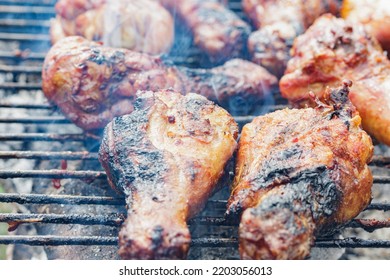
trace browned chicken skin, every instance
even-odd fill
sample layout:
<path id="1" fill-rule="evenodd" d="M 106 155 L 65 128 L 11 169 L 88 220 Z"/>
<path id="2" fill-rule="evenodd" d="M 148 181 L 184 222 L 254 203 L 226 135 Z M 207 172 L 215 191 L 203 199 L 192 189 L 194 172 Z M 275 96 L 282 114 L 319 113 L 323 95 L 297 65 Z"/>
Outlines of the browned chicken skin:
<path id="1" fill-rule="evenodd" d="M 250 26 L 244 21 L 237 16 L 234 12 L 230 10 L 217 0 L 157 0 L 163 5 L 173 12 L 173 14 L 178 16 L 181 21 L 191 30 L 194 40 L 194 44 L 198 46 L 201 50 L 205 52 L 212 63 L 221 63 L 233 58 L 242 57 L 246 49 L 246 45 L 247 39 L 250 33 Z"/>
<path id="2" fill-rule="evenodd" d="M 248 114 L 254 105 L 266 95 L 270 93 L 271 88 L 277 84 L 277 79 L 261 67 L 248 61 L 236 59 L 229 61 L 221 66 L 210 69 L 191 69 L 164 65 L 159 58 L 124 49 L 105 47 L 80 37 L 66 37 L 51 48 L 44 61 L 42 77 L 44 93 L 51 102 L 57 105 L 68 118 L 83 129 L 92 130 L 103 128 L 112 119 L 116 116 L 127 114 L 133 111 L 133 101 L 138 90 L 155 90 L 171 88 L 183 93 L 192 92 L 198 93 L 234 112 Z"/>
<path id="3" fill-rule="evenodd" d="M 157 2 L 152 0 L 60 0 L 56 5 L 57 18 L 52 21 L 50 33 L 53 44 L 66 36 L 78 35 L 84 37 L 89 40 L 102 41 L 106 46 L 127 48 L 133 50 L 153 54 L 161 54 L 169 51 L 174 39 L 174 24 L 173 19 L 169 12 Z"/>
<path id="4" fill-rule="evenodd" d="M 243 9 L 258 31 L 252 33 L 249 38 L 248 43 L 248 49 L 254 62 L 265 67 L 272 73 L 279 77 L 282 76 L 290 57 L 289 52 L 295 37 L 303 33 L 314 21 L 319 16 L 327 12 L 337 13 L 338 9 L 338 2 L 335 0 L 242 0 Z"/>
<path id="5" fill-rule="evenodd" d="M 313 92 L 321 99 L 325 88 L 337 86 L 344 77 L 354 82 L 349 97 L 362 118 L 363 128 L 381 142 L 390 145 L 390 63 L 386 56 L 383 52 L 376 39 L 366 32 L 362 25 L 336 18 L 331 15 L 325 15 L 320 18 L 302 35 L 297 38 L 292 49 L 292 59 L 289 61 L 285 76 L 280 80 L 280 88 L 282 95 L 293 103 L 300 106 L 310 105 L 309 91 Z"/>
<path id="6" fill-rule="evenodd" d="M 387 51 L 388 57 L 390 57 L 390 2 L 387 0 L 344 0 L 341 11 L 341 16 L 346 19 L 358 22 L 365 25 L 367 29 L 367 31 L 375 36 L 383 48 L 383 49 Z"/>
<path id="7" fill-rule="evenodd" d="M 110 185 L 127 196 L 128 216 L 121 229 L 119 237 L 119 255 L 125 259 L 181 259 L 186 257 L 190 242 L 190 234 L 186 222 L 203 208 L 208 198 L 215 188 L 217 182 L 223 173 L 224 167 L 236 148 L 238 128 L 234 120 L 226 111 L 199 95 L 191 93 L 185 96 L 171 91 L 139 92 L 135 111 L 131 114 L 116 118 L 106 127 L 99 153 L 99 159 L 106 171 Z"/>
<path id="8" fill-rule="evenodd" d="M 370 203 L 373 178 L 367 164 L 372 157 L 373 147 L 371 139 L 360 127 L 360 118 L 355 109 L 348 99 L 348 87 L 346 83 L 340 88 L 327 93 L 326 100 L 328 104 L 320 103 L 317 108 L 295 109 L 286 109 L 258 117 L 252 123 L 245 125 L 242 131 L 237 156 L 236 174 L 231 197 L 228 204 L 228 215 L 237 214 L 243 211 L 239 228 L 239 249 L 242 259 L 303 259 L 307 257 L 317 235 L 330 233 L 359 214 Z"/>

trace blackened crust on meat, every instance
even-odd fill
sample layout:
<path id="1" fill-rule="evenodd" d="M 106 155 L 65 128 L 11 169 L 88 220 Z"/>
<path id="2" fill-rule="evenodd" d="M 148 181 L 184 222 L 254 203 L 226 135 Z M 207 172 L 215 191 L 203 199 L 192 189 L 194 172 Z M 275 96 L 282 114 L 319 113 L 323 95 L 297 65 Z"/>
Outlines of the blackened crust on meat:
<path id="1" fill-rule="evenodd" d="M 139 92 L 135 105 L 135 111 L 131 114 L 116 118 L 106 126 L 99 153 L 99 159 L 106 171 L 109 183 L 114 189 L 125 194 L 127 198 L 128 216 L 121 229 L 119 236 L 119 255 L 125 259 L 181 259 L 186 257 L 190 242 L 190 235 L 186 221 L 200 211 L 216 187 L 216 183 L 222 175 L 226 164 L 235 151 L 238 128 L 232 117 L 224 110 L 202 96 L 195 94 L 182 95 L 171 90 L 156 92 Z"/>
<path id="2" fill-rule="evenodd" d="M 252 123 L 245 125 L 242 131 L 237 156 L 236 174 L 232 194 L 229 200 L 227 215 L 235 215 L 236 220 L 241 213 L 239 232 L 240 256 L 245 259 L 305 259 L 310 253 L 310 249 L 317 235 L 331 233 L 355 217 L 369 204 L 371 197 L 372 176 L 367 164 L 372 157 L 373 149 L 371 138 L 360 127 L 360 117 L 348 98 L 350 82 L 346 80 L 340 88 L 327 90 L 324 99 L 326 103 L 315 99 L 318 105 L 315 109 L 309 108 L 299 110 L 295 109 L 280 110 L 254 119 Z"/>

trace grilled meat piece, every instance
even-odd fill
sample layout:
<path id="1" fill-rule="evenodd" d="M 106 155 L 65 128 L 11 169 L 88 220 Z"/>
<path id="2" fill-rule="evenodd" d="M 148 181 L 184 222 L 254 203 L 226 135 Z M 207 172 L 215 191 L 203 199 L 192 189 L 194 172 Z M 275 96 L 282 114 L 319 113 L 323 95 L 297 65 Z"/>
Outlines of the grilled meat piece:
<path id="1" fill-rule="evenodd" d="M 135 1 L 129 0 L 60 0 L 56 5 L 57 18 L 52 21 L 50 31 L 52 44 L 66 36 L 78 35 L 87 38 L 88 40 L 103 41 L 106 46 L 127 48 L 132 50 L 154 54 L 161 54 L 169 51 L 174 39 L 174 24 L 173 19 L 169 12 L 157 2 L 150 0 L 139 0 Z"/>
<path id="2" fill-rule="evenodd" d="M 314 21 L 319 16 L 327 12 L 337 13 L 338 9 L 338 4 L 336 0 L 242 0 L 243 7 L 244 11 L 258 30 L 250 35 L 248 42 L 248 49 L 254 62 L 265 67 L 272 73 L 279 77 L 282 76 L 290 56 L 289 52 L 294 39 L 305 31 Z"/>
<path id="3" fill-rule="evenodd" d="M 172 91 L 166 90 L 155 93 L 151 92 L 139 92 L 135 111 L 131 114 L 116 118 L 106 127 L 99 153 L 99 159 L 106 171 L 110 185 L 127 196 L 128 216 L 121 229 L 119 236 L 119 255 L 125 259 L 181 259 L 186 257 L 190 242 L 190 234 L 186 222 L 203 208 L 208 198 L 215 188 L 217 182 L 223 173 L 224 166 L 231 157 L 236 147 L 238 128 L 233 118 L 224 110 L 200 95 L 192 93 L 185 96 Z"/>
<path id="4" fill-rule="evenodd" d="M 373 147 L 371 139 L 360 127 L 360 117 L 348 99 L 348 87 L 346 83 L 341 88 L 326 92 L 328 104 L 319 103 L 318 108 L 294 109 L 286 109 L 255 118 L 253 122 L 244 126 L 242 131 L 238 149 L 235 181 L 228 207 L 228 215 L 237 214 L 243 211 L 239 228 L 239 249 L 242 259 L 304 259 L 309 255 L 311 246 L 318 235 L 330 233 L 359 214 L 370 202 L 373 179 L 367 164 L 372 157 Z"/>
<path id="5" fill-rule="evenodd" d="M 341 11 L 341 16 L 346 19 L 364 24 L 368 32 L 372 34 L 379 42 L 384 50 L 386 50 L 389 58 L 390 58 L 390 4 L 388 0 L 344 0 Z"/>
<path id="6" fill-rule="evenodd" d="M 47 98 L 61 109 L 64 114 L 77 125 L 86 130 L 93 130 L 103 128 L 113 117 L 127 114 L 133 111 L 133 101 L 138 90 L 147 90 L 156 91 L 160 89 L 172 88 L 180 92 L 197 92 L 235 112 L 249 113 L 251 108 L 266 95 L 270 93 L 271 87 L 277 84 L 277 80 L 263 68 L 247 61 L 237 59 L 227 62 L 222 66 L 206 70 L 196 69 L 189 69 L 164 65 L 159 58 L 124 49 L 105 47 L 98 43 L 89 41 L 81 37 L 66 37 L 51 48 L 44 61 L 42 77 L 43 81 L 43 90 Z"/>
<path id="7" fill-rule="evenodd" d="M 362 25 L 336 18 L 331 15 L 325 15 L 320 18 L 302 35 L 297 38 L 292 49 L 292 59 L 289 61 L 285 76 L 280 80 L 280 89 L 283 96 L 298 106 L 314 105 L 309 96 L 309 91 L 313 91 L 321 100 L 326 87 L 335 87 L 345 78 L 352 80 L 353 84 L 349 97 L 359 112 L 362 119 L 363 128 L 381 142 L 390 145 L 390 63 L 376 39 L 366 32 Z"/>
<path id="8" fill-rule="evenodd" d="M 159 0 L 161 4 L 170 10 L 191 30 L 193 36 L 194 44 L 198 46 L 201 50 L 205 52 L 212 63 L 222 63 L 233 58 L 243 57 L 245 52 L 247 39 L 250 33 L 250 26 L 244 21 L 237 16 L 234 12 L 230 10 L 217 0 Z"/>

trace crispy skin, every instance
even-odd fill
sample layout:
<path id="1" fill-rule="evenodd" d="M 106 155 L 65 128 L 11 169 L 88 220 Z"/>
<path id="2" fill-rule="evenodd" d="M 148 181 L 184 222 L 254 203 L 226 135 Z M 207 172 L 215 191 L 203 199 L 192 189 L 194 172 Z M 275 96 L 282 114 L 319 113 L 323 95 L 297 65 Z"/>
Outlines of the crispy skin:
<path id="1" fill-rule="evenodd" d="M 162 4 L 174 13 L 191 31 L 193 35 L 194 44 L 198 46 L 201 50 L 205 52 L 212 63 L 222 63 L 233 58 L 243 57 L 245 52 L 247 39 L 250 33 L 250 27 L 246 22 L 241 19 L 234 13 L 217 0 L 159 0 Z"/>
<path id="2" fill-rule="evenodd" d="M 265 67 L 272 73 L 279 77 L 282 76 L 290 57 L 289 52 L 294 39 L 305 31 L 314 21 L 320 15 L 328 12 L 337 13 L 338 9 L 338 2 L 334 0 L 243 0 L 242 3 L 244 11 L 250 19 L 257 30 L 251 34 L 248 41 L 248 49 L 254 62 Z"/>
<path id="3" fill-rule="evenodd" d="M 326 88 L 336 86 L 345 78 L 352 80 L 353 84 L 349 97 L 361 116 L 363 127 L 366 130 L 378 140 L 390 146 L 390 63 L 376 39 L 366 32 L 362 25 L 336 18 L 331 15 L 325 15 L 320 18 L 302 35 L 297 38 L 292 49 L 293 58 L 289 61 L 285 76 L 280 81 L 280 89 L 283 96 L 298 106 L 315 105 L 310 100 L 308 92 L 312 91 L 321 99 Z"/>
<path id="4" fill-rule="evenodd" d="M 119 255 L 125 259 L 181 259 L 186 257 L 190 242 L 190 235 L 186 222 L 201 210 L 215 187 L 224 170 L 225 165 L 235 151 L 238 128 L 233 118 L 224 110 L 202 96 L 195 94 L 182 95 L 168 90 L 157 92 L 140 92 L 135 111 L 131 114 L 116 118 L 106 127 L 99 153 L 99 159 L 106 171 L 110 185 L 127 196 L 128 216 L 120 231 L 119 240 Z"/>
<path id="5" fill-rule="evenodd" d="M 104 47 L 97 43 L 89 41 L 81 37 L 74 36 L 65 38 L 52 47 L 45 59 L 42 72 L 43 90 L 47 98 L 59 107 L 66 116 L 77 125 L 86 130 L 93 130 L 103 128 L 113 117 L 127 114 L 133 111 L 133 101 L 138 90 L 155 90 L 172 88 L 180 92 L 197 92 L 235 112 L 249 113 L 253 106 L 260 100 L 270 93 L 271 87 L 277 84 L 277 79 L 261 67 L 250 62 L 238 59 L 230 61 L 221 66 L 210 69 L 189 69 L 164 65 L 158 58 L 124 49 Z M 242 104 L 239 100 L 247 102 Z"/>
<path id="6" fill-rule="evenodd" d="M 106 46 L 127 48 L 133 50 L 153 54 L 161 54 L 169 51 L 174 39 L 174 24 L 173 19 L 169 12 L 157 2 L 150 0 L 135 1 L 129 0 L 60 0 L 56 5 L 57 18 L 52 21 L 50 33 L 52 43 L 54 44 L 61 39 L 66 36 L 78 35 L 87 38 L 88 40 L 103 41 Z"/>
<path id="7" fill-rule="evenodd" d="M 383 49 L 388 52 L 388 57 L 390 57 L 390 4 L 388 0 L 344 0 L 341 11 L 341 16 L 346 19 L 364 24 L 369 32 L 374 35 L 381 45 Z"/>
<path id="8" fill-rule="evenodd" d="M 360 118 L 355 109 L 348 100 L 348 87 L 345 85 L 337 90 L 333 90 L 326 104 L 320 104 L 317 108 L 295 109 L 286 109 L 258 117 L 251 123 L 244 126 L 241 135 L 237 156 L 236 175 L 232 192 L 228 205 L 228 215 L 239 214 L 243 211 L 239 228 L 239 250 L 242 259 L 304 259 L 309 255 L 311 246 L 317 235 L 331 232 L 356 216 L 369 204 L 371 197 L 372 176 L 367 164 L 372 157 L 373 149 L 371 138 L 360 127 Z"/>

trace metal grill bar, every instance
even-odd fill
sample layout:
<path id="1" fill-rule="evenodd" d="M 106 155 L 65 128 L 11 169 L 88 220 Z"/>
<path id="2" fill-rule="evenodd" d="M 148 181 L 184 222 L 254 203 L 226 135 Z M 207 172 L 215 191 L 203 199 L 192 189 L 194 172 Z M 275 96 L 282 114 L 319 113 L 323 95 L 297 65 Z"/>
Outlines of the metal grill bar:
<path id="1" fill-rule="evenodd" d="M 0 40 L 5 41 L 40 41 L 49 43 L 50 41 L 50 36 L 45 34 L 41 34 L 21 33 L 0 33 Z"/>
<path id="2" fill-rule="evenodd" d="M 33 204 L 74 204 L 78 205 L 89 204 L 112 205 L 125 205 L 124 197 L 119 197 L 115 198 L 111 197 L 91 196 L 60 195 L 31 194 L 7 193 L 0 193 L 0 202 L 5 203 Z M 390 203 L 372 203 L 364 210 L 367 211 L 377 210 L 380 211 L 390 211 Z M 217 208 L 225 209 L 227 204 L 227 200 L 211 200 L 207 202 L 206 207 Z"/>
<path id="3" fill-rule="evenodd" d="M 24 66 L 6 65 L 0 65 L 0 73 L 13 73 L 18 74 L 22 73 L 31 74 L 39 74 L 39 76 L 42 72 L 42 67 L 33 66 L 29 66 L 23 65 Z"/>
<path id="4" fill-rule="evenodd" d="M 26 61 L 30 60 L 39 61 L 43 61 L 46 55 L 45 53 L 24 53 L 16 54 L 12 52 L 10 52 L 0 51 L 0 59 L 6 60 L 10 60 L 18 62 L 19 61 Z M 197 65 L 198 61 L 198 59 L 194 58 L 187 58 L 177 57 L 171 56 L 168 60 L 177 65 Z M 21 71 L 20 73 L 29 73 L 25 71 L 23 71 L 25 72 Z M 42 65 L 39 65 L 35 67 L 41 67 L 42 69 Z M 194 53 L 193 55 L 200 55 L 195 53 Z"/>
<path id="5" fill-rule="evenodd" d="M 26 223 L 40 223 L 63 224 L 97 225 L 114 226 L 119 226 L 125 221 L 125 213 L 119 213 L 119 216 L 115 215 L 78 215 L 56 214 L 10 214 L 0 214 L 0 222 L 12 223 L 12 225 Z M 390 228 L 390 219 L 386 220 L 366 219 L 354 219 L 344 227 L 357 228 L 361 228 L 368 232 L 372 232 L 378 229 L 386 228 Z M 204 225 L 209 226 L 238 226 L 238 222 L 220 217 L 197 217 L 188 221 L 188 224 Z"/>
<path id="6" fill-rule="evenodd" d="M 11 5 L 13 6 L 7 5 L 1 5 L 0 8 L 0 13 L 24 14 L 44 14 L 49 15 L 54 17 L 55 13 L 54 7 L 35 6 L 31 6 Z"/>
<path id="7" fill-rule="evenodd" d="M 24 223 L 41 223 L 64 224 L 71 224 L 94 225 L 118 226 L 122 224 L 124 220 L 123 215 L 122 217 L 114 215 L 89 215 L 87 214 L 83 215 L 49 214 L 0 214 L 0 222 L 12 223 L 12 225 Z"/>
<path id="8" fill-rule="evenodd" d="M 386 211 L 390 211 L 390 204 L 388 203 L 372 203 L 364 210 L 373 210 Z"/>
<path id="9" fill-rule="evenodd" d="M 88 236 L 67 237 L 65 236 L 54 236 L 50 235 L 44 236 L 29 236 L 17 235 L 15 236 L 0 236 L 0 244 L 23 244 L 33 246 L 50 246 L 73 245 L 117 245 L 118 241 L 117 237 Z"/>
<path id="10" fill-rule="evenodd" d="M 332 247 L 341 248 L 390 248 L 390 240 L 369 240 L 371 239 L 366 240 L 357 238 L 343 238 L 345 239 L 327 240 L 320 240 L 315 243 L 316 248 L 317 247 L 328 248 L 334 248 Z"/>
<path id="11" fill-rule="evenodd" d="M 376 184 L 390 184 L 390 176 L 373 176 L 374 178 L 373 183 Z"/>
<path id="12" fill-rule="evenodd" d="M 70 237 L 49 235 L 47 236 L 0 236 L 0 244 L 23 244 L 33 246 L 50 246 L 73 245 L 118 245 L 118 237 L 85 236 Z M 315 243 L 315 247 L 332 248 L 390 248 L 390 240 L 374 240 L 370 239 L 366 240 L 354 238 L 344 238 L 346 239 L 330 240 L 320 240 Z M 238 242 L 236 238 L 194 238 L 190 244 L 194 247 L 237 247 Z"/>
<path id="13" fill-rule="evenodd" d="M 55 236 L 49 235 L 51 236 L 0 236 L 0 244 L 22 244 L 34 246 L 50 246 L 73 245 L 118 245 L 118 237 L 85 236 L 68 237 L 62 236 Z M 236 247 L 238 243 L 236 239 L 230 238 L 196 238 L 191 241 L 191 246 L 196 247 Z"/>
<path id="14" fill-rule="evenodd" d="M 0 158 L 6 159 L 15 158 L 38 159 L 48 160 L 49 159 L 56 159 L 77 160 L 98 160 L 98 153 L 78 152 L 45 152 L 23 151 L 0 151 Z"/>
<path id="15" fill-rule="evenodd" d="M 9 117 L 5 118 L 0 118 L 0 123 L 24 123 L 28 124 L 41 123 L 39 124 L 46 123 L 71 123 L 68 119 L 63 116 L 46 116 L 38 117 L 34 116 L 36 117 L 22 118 Z M 248 123 L 252 121 L 256 116 L 234 116 L 235 122 L 243 124 Z M 281 109 L 287 107 L 284 105 L 276 105 L 274 106 L 268 106 L 263 108 L 268 111 L 273 111 Z"/>
<path id="16" fill-rule="evenodd" d="M 7 83 L 1 83 L 0 85 L 0 89 L 9 90 L 41 90 L 42 86 L 41 83 L 15 83 L 9 82 Z M 1 37 L 0 39 L 1 41 Z"/>
<path id="17" fill-rule="evenodd" d="M 106 178 L 105 172 L 101 171 L 80 171 L 58 170 L 25 170 L 21 171 L 7 170 L 0 170 L 0 178 L 6 179 L 7 178 L 39 178 L 62 179 L 68 178 L 81 179 L 85 179 L 89 180 L 91 179 Z"/>
<path id="18" fill-rule="evenodd" d="M 5 203 L 31 204 L 60 204 L 83 205 L 87 204 L 96 205 L 125 205 L 124 198 L 105 197 L 97 196 L 86 196 L 64 195 L 52 195 L 30 194 L 14 194 L 2 193 L 0 196 L 0 202 Z"/>
<path id="19" fill-rule="evenodd" d="M 61 124 L 69 124 L 70 122 L 69 120 L 61 116 L 44 116 L 40 117 L 33 117 L 35 118 L 27 117 L 14 117 L 0 118 L 0 123 L 14 123 L 33 124 L 48 124 L 52 123 Z"/>
<path id="20" fill-rule="evenodd" d="M 51 178 L 55 179 L 72 178 L 77 178 L 81 179 L 88 178 L 106 178 L 106 173 L 99 171 L 78 171 L 56 170 L 23 170 L 19 171 L 9 170 L 0 170 L 0 178 L 23 178 L 27 177 L 38 178 Z M 383 184 L 390 183 L 390 176 L 374 176 L 374 183 Z"/>
<path id="21" fill-rule="evenodd" d="M 20 0 L 0 0 L 0 4 L 4 4 L 8 5 L 12 4 L 25 5 L 32 5 L 39 6 L 37 5 L 46 6 L 53 6 L 56 4 L 57 0 L 43 0 L 45 1 L 39 0 L 23 0 L 23 2 L 20 2 Z"/>
<path id="22" fill-rule="evenodd" d="M 79 160 L 93 160 L 98 159 L 98 153 L 80 152 L 72 152 L 68 151 L 60 152 L 33 151 L 0 151 L 0 158 L 6 159 L 15 158 L 38 159 L 56 159 Z M 371 166 L 386 167 L 390 165 L 390 157 L 378 156 L 374 156 L 372 161 L 370 164 Z"/>
<path id="23" fill-rule="evenodd" d="M 55 108 L 51 105 L 47 104 L 27 104 L 21 103 L 13 104 L 6 102 L 0 102 L 0 107 L 3 108 L 22 109 L 41 109 L 50 110 Z"/>
<path id="24" fill-rule="evenodd" d="M 48 20 L 38 20 L 20 19 L 0 19 L 0 26 L 9 26 L 28 27 L 46 27 L 46 28 L 50 27 L 50 21 Z"/>
<path id="25" fill-rule="evenodd" d="M 46 53 L 42 53 L 21 51 L 14 52 L 0 51 L 0 59 L 9 59 L 15 61 L 34 60 L 43 61 L 46 55 Z"/>
<path id="26" fill-rule="evenodd" d="M 0 134 L 0 141 L 57 141 L 61 142 L 68 141 L 84 141 L 88 139 L 89 139 L 89 137 L 83 134 L 65 134 L 43 133 L 22 133 L 20 134 Z"/>

